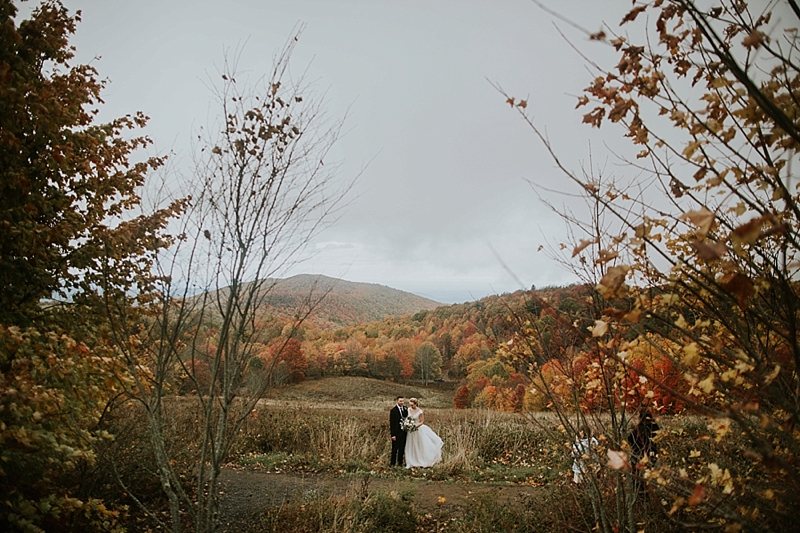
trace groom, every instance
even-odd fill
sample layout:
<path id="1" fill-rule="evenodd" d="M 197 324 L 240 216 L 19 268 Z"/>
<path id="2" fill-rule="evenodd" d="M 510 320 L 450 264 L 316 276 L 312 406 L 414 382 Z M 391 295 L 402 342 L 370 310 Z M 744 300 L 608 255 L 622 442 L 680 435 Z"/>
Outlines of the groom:
<path id="1" fill-rule="evenodd" d="M 399 395 L 396 399 L 396 405 L 390 410 L 390 431 L 392 444 L 390 466 L 403 466 L 404 454 L 404 450 L 406 442 L 406 432 L 401 428 L 401 420 L 408 416 L 408 412 L 404 405 L 404 397 Z"/>

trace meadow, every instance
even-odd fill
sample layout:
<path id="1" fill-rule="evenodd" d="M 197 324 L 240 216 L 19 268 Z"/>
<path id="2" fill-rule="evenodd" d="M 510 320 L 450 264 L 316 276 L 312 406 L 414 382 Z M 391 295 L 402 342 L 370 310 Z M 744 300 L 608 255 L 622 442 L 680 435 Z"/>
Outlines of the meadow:
<path id="1" fill-rule="evenodd" d="M 227 531 L 328 531 L 333 532 L 410 531 L 585 531 L 593 528 L 591 506 L 586 494 L 572 483 L 570 443 L 553 413 L 520 414 L 470 409 L 444 408 L 453 391 L 388 383 L 364 378 L 330 378 L 274 391 L 261 401 L 241 431 L 226 468 L 223 486 L 234 487 L 223 502 L 221 515 Z M 396 393 L 420 398 L 429 424 L 444 440 L 443 461 L 431 469 L 389 469 L 388 413 Z M 105 460 L 114 459 L 117 469 L 127 481 L 126 490 L 158 509 L 162 504 L 157 479 L 150 468 L 148 443 L 140 416 L 132 409 L 116 419 L 117 439 L 106 448 Z M 706 425 L 699 419 L 686 416 L 677 418 L 662 417 L 659 444 L 664 461 L 682 462 L 689 468 L 693 456 L 734 469 L 737 453 L 726 445 L 702 438 Z M 192 399 L 172 398 L 169 408 L 170 443 L 183 478 L 194 475 L 196 465 L 191 463 L 199 437 Z M 671 501 L 650 498 L 643 501 L 646 531 L 670 531 L 673 527 L 667 515 Z M 121 497 L 109 478 L 106 500 L 130 506 L 128 523 L 149 524 L 125 494 Z"/>

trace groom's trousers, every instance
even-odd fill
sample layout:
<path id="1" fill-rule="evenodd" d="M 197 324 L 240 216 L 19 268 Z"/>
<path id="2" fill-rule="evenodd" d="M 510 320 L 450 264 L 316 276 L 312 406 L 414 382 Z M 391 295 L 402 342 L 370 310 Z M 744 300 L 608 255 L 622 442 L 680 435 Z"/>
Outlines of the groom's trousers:
<path id="1" fill-rule="evenodd" d="M 391 457 L 390 462 L 390 466 L 403 466 L 404 458 L 404 450 L 406 442 L 406 435 L 404 431 L 400 435 L 396 436 L 396 439 L 392 441 Z"/>

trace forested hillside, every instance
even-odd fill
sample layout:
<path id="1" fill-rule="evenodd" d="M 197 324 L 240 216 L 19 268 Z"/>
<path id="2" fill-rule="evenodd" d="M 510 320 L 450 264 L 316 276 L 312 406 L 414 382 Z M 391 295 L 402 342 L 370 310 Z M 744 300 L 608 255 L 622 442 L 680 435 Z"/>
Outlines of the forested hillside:
<path id="1" fill-rule="evenodd" d="M 250 373 L 272 368 L 271 380 L 274 385 L 333 376 L 360 376 L 399 382 L 442 380 L 458 390 L 454 403 L 456 408 L 479 407 L 511 411 L 548 410 L 554 399 L 588 409 L 600 408 L 602 401 L 597 390 L 598 374 L 602 369 L 592 362 L 591 350 L 587 351 L 599 316 L 597 291 L 588 284 L 530 290 L 486 297 L 478 301 L 451 305 L 333 330 L 320 327 L 311 320 L 295 330 L 283 318 L 265 317 L 260 329 L 265 332 L 263 347 L 249 368 Z M 690 386 L 683 380 L 670 359 L 651 346 L 631 344 L 627 353 L 631 370 L 622 378 L 632 405 L 652 404 L 662 412 L 678 412 L 684 407 L 680 397 Z M 535 365 L 539 383 L 534 385 L 530 378 Z M 646 372 L 653 380 L 639 380 L 637 372 Z M 630 302 L 620 301 L 619 307 L 629 306 Z"/>
<path id="2" fill-rule="evenodd" d="M 376 284 L 354 282 L 318 275 L 303 274 L 280 280 L 275 280 L 275 284 L 263 303 L 264 307 L 281 316 L 292 316 L 312 302 L 315 306 L 309 318 L 317 325 L 326 328 L 337 328 L 384 319 L 388 317 L 415 313 L 421 310 L 431 310 L 443 304 L 411 293 Z"/>
<path id="3" fill-rule="evenodd" d="M 333 330 L 321 326 L 313 318 L 294 330 L 287 319 L 265 314 L 258 328 L 263 334 L 261 352 L 248 370 L 273 368 L 273 357 L 279 358 L 272 376 L 274 384 L 333 376 L 361 376 L 402 382 L 410 380 L 441 380 L 465 388 L 457 402 L 458 407 L 480 406 L 521 411 L 524 403 L 521 368 L 517 368 L 509 358 L 500 359 L 498 348 L 506 345 L 523 324 L 535 324 L 544 331 L 548 344 L 543 353 L 556 353 L 565 346 L 579 346 L 590 333 L 587 328 L 592 322 L 588 302 L 593 291 L 589 286 L 577 286 L 537 289 L 487 297 L 474 302 L 440 306 L 434 309 L 362 323 Z M 277 355 L 277 349 L 288 342 L 293 348 Z M 213 346 L 215 334 L 212 330 L 208 342 Z M 529 397 L 531 405 L 536 403 Z"/>

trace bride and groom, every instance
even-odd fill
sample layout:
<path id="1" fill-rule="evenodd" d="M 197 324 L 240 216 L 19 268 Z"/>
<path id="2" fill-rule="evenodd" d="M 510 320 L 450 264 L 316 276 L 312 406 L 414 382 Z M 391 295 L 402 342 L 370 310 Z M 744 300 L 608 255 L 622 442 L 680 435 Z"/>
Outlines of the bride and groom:
<path id="1" fill-rule="evenodd" d="M 443 443 L 441 439 L 434 431 L 424 424 L 424 416 L 423 411 L 419 406 L 416 398 L 409 398 L 409 407 L 405 408 L 405 399 L 400 395 L 396 400 L 396 405 L 390 410 L 390 429 L 392 446 L 391 453 L 390 466 L 402 466 L 405 457 L 406 468 L 417 467 L 430 467 L 442 460 L 441 450 Z"/>

